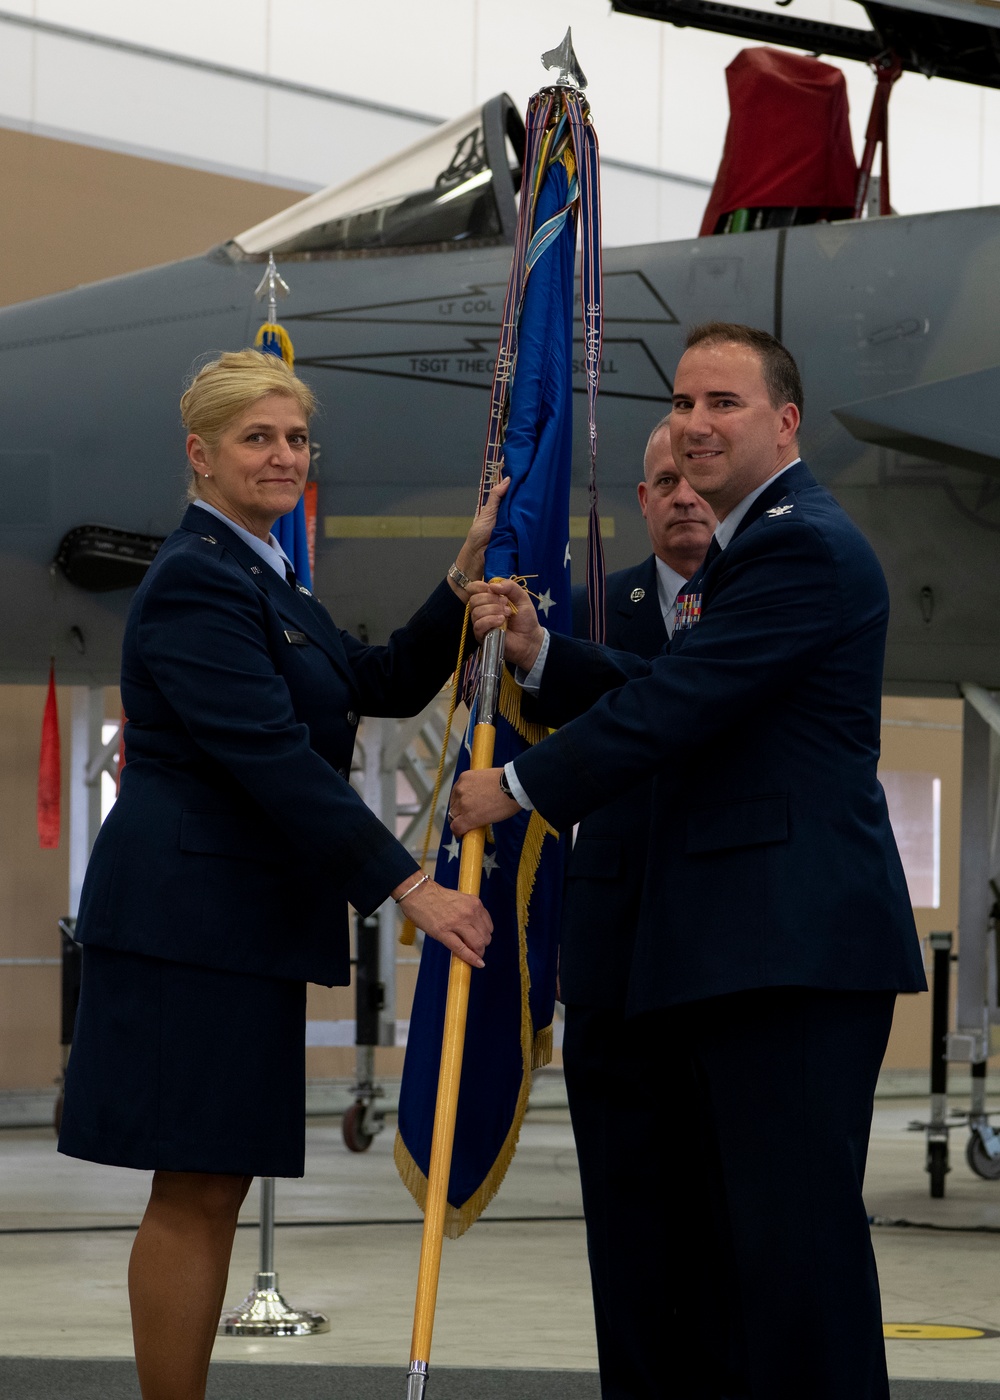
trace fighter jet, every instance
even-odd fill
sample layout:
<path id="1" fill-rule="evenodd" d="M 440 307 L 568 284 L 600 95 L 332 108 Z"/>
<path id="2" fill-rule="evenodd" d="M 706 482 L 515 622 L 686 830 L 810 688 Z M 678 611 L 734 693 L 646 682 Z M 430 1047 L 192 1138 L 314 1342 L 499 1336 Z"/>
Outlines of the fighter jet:
<path id="1" fill-rule="evenodd" d="M 340 188 L 319 192 L 201 256 L 0 311 L 0 389 L 5 435 L 0 465 L 0 680 L 41 682 L 54 653 L 59 680 L 80 684 L 113 683 L 130 592 L 183 509 L 185 465 L 177 401 L 185 375 L 211 353 L 251 344 L 262 314 L 253 294 L 271 252 L 292 290 L 281 311 L 302 372 L 323 405 L 314 427 L 318 514 L 315 588 L 340 624 L 378 641 L 410 613 L 448 564 L 474 504 L 487 423 L 488 395 L 515 222 L 524 126 L 509 99 L 501 95 Z M 997 208 L 789 227 L 605 251 L 605 334 L 599 414 L 599 474 L 608 568 L 618 568 L 648 551 L 634 495 L 646 435 L 669 407 L 672 374 L 691 323 L 718 318 L 752 323 L 779 334 L 800 361 L 807 389 L 803 455 L 870 537 L 890 578 L 892 616 L 886 677 L 889 688 L 954 695 L 961 680 L 1000 687 L 996 616 L 1000 595 L 1000 217 Z M 696 0 L 630 0 L 615 7 L 686 23 L 758 26 L 750 36 L 838 54 L 850 41 L 865 59 L 898 34 L 909 67 L 929 64 L 925 30 L 965 38 L 935 48 L 941 72 L 994 86 L 1000 82 L 996 40 L 1000 11 L 955 0 L 913 0 L 905 7 L 869 4 L 875 38 L 774 14 Z M 580 412 L 576 445 L 579 473 L 574 529 L 584 530 L 586 423 Z M 575 378 L 584 407 L 582 363 Z"/>

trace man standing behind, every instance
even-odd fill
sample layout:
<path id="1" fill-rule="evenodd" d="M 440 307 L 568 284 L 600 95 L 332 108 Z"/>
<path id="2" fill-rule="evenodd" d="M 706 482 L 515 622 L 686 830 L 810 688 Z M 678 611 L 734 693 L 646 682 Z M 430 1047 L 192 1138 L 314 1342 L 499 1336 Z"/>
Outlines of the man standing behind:
<path id="1" fill-rule="evenodd" d="M 698 1220 L 700 1248 L 663 1232 L 663 1267 L 701 1299 L 685 1356 L 680 1344 L 628 1400 L 889 1400 L 877 1276 L 862 1188 L 875 1086 L 891 1024 L 895 993 L 926 987 L 908 894 L 877 772 L 882 672 L 889 603 L 884 576 L 869 543 L 797 455 L 803 391 L 793 357 L 765 331 L 713 322 L 692 331 L 675 378 L 670 434 L 675 461 L 721 520 L 702 569 L 683 591 L 670 650 L 651 661 L 542 632 L 523 591 L 508 582 L 495 585 L 473 612 L 477 637 L 509 615 L 508 657 L 540 682 L 539 710 L 562 729 L 503 769 L 464 773 L 450 799 L 455 835 L 533 805 L 561 831 L 654 774 L 650 846 L 626 1006 L 644 1033 L 644 1069 L 664 1097 L 664 1189 L 678 1222 Z M 642 1229 L 650 1212 L 637 1200 L 633 1228 Z"/>
<path id="2" fill-rule="evenodd" d="M 636 1230 L 636 1202 L 662 1199 L 664 1175 L 660 1151 L 664 1106 L 649 1084 L 631 1023 L 625 1019 L 626 995 L 649 840 L 651 785 L 644 785 L 590 814 L 580 823 L 569 861 L 560 944 L 560 989 L 565 1008 L 563 1059 L 583 1191 L 603 1394 L 609 1398 L 642 1393 L 643 1377 L 657 1377 L 678 1312 L 664 1265 L 662 1235 L 652 1215 Z M 717 522 L 710 508 L 681 475 L 671 453 L 668 416 L 655 425 L 647 442 L 638 497 L 653 552 L 643 561 L 607 578 L 607 644 L 647 659 L 658 655 L 673 631 L 676 596 L 702 564 Z M 574 591 L 574 634 L 586 638 L 589 619 L 585 589 Z"/>

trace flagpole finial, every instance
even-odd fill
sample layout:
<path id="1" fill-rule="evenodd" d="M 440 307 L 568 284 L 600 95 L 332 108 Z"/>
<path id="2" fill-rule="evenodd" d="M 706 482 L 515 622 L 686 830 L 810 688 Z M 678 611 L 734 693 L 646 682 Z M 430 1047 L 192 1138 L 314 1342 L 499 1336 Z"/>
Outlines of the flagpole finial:
<path id="1" fill-rule="evenodd" d="M 277 269 L 273 253 L 270 251 L 265 272 L 254 293 L 256 300 L 268 300 L 268 323 L 275 323 L 277 319 L 276 305 L 278 296 L 284 297 L 289 295 L 290 288 Z"/>
<path id="2" fill-rule="evenodd" d="M 549 70 L 558 70 L 554 86 L 581 89 L 586 89 L 587 79 L 580 66 L 573 47 L 571 30 L 569 26 L 560 45 L 542 54 L 541 61 L 544 67 Z"/>

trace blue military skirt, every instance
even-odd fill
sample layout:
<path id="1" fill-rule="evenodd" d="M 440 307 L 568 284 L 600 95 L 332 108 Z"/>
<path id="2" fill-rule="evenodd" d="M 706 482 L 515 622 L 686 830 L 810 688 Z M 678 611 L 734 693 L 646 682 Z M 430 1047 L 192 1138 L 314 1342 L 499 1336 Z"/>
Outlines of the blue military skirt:
<path id="1" fill-rule="evenodd" d="M 305 1103 L 305 983 L 225 972 L 87 945 L 83 948 L 81 997 L 67 1072 L 59 1150 L 70 1156 L 130 1168 L 264 1176 L 302 1176 L 304 1169 Z"/>

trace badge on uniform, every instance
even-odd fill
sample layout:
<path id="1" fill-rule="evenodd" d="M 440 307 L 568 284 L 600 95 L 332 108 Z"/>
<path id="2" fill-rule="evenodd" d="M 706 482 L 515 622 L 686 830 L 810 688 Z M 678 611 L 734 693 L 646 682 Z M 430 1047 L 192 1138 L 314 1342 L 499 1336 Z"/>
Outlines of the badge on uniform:
<path id="1" fill-rule="evenodd" d="M 771 518 L 784 516 L 793 509 L 793 504 L 775 506 L 764 513 Z"/>
<path id="2" fill-rule="evenodd" d="M 702 593 L 690 593 L 678 595 L 675 602 L 674 625 L 674 631 L 691 629 L 699 620 L 702 606 Z"/>
<path id="3" fill-rule="evenodd" d="M 645 596 L 645 590 L 641 587 L 635 587 L 630 594 L 630 598 L 633 603 L 637 603 L 643 600 Z"/>
<path id="4" fill-rule="evenodd" d="M 288 643 L 294 645 L 304 646 L 309 644 L 308 638 L 304 632 L 285 629 L 284 634 Z"/>

